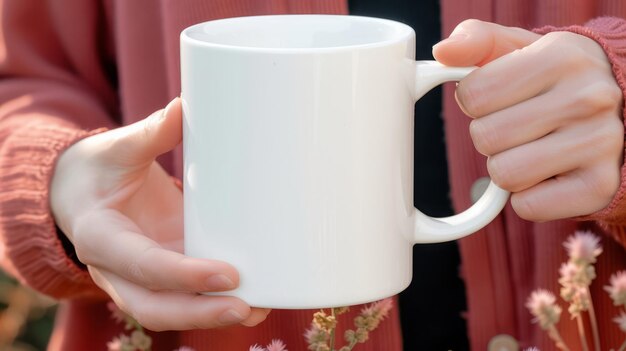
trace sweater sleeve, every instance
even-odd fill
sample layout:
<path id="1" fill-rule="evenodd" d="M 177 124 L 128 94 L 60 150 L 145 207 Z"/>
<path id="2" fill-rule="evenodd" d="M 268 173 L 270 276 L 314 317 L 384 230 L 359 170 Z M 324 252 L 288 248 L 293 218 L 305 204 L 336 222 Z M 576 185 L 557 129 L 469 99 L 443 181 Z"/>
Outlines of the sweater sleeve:
<path id="1" fill-rule="evenodd" d="M 535 31 L 541 34 L 556 31 L 570 31 L 591 38 L 601 45 L 609 59 L 616 82 L 626 97 L 626 19 L 612 17 L 601 17 L 592 20 L 582 26 L 574 26 L 559 28 L 548 26 Z M 593 214 L 579 218 L 581 220 L 594 220 L 611 234 L 622 246 L 626 247 L 626 162 L 623 162 L 621 170 L 621 184 L 616 194 L 607 207 Z M 621 112 L 623 120 L 626 115 L 623 103 Z"/>
<path id="2" fill-rule="evenodd" d="M 106 50 L 97 46 L 102 35 L 98 30 L 98 9 L 95 1 L 74 2 L 72 7 L 62 1 L 4 0 L 0 10 L 0 261 L 2 268 L 30 287 L 57 298 L 70 298 L 100 294 L 98 289 L 78 261 L 72 258 L 72 250 L 62 233 L 57 233 L 49 203 L 49 185 L 57 158 L 62 151 L 73 143 L 97 131 L 91 131 L 98 127 L 111 127 L 113 123 L 115 93 L 104 72 L 105 63 L 99 55 Z"/>

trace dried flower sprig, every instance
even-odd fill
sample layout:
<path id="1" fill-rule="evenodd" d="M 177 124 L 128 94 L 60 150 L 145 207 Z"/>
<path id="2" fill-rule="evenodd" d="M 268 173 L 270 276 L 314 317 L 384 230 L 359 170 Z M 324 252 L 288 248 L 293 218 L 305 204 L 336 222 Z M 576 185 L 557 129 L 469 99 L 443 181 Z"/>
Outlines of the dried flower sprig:
<path id="1" fill-rule="evenodd" d="M 142 326 L 135 320 L 119 309 L 113 302 L 108 302 L 107 307 L 111 313 L 111 316 L 116 322 L 125 324 L 125 330 L 130 331 L 130 335 L 121 334 L 108 343 L 107 344 L 108 351 L 151 351 L 152 340 L 145 332 Z"/>
<path id="2" fill-rule="evenodd" d="M 602 251 L 599 238 L 590 232 L 577 232 L 565 241 L 564 246 L 568 251 L 569 260 L 559 268 L 560 277 L 559 282 L 562 287 L 560 292 L 561 297 L 570 304 L 568 311 L 577 321 L 582 350 L 588 350 L 582 318 L 583 312 L 588 311 L 593 334 L 595 351 L 600 351 L 600 338 L 589 287 L 596 276 L 594 265 Z M 555 330 L 561 313 L 560 307 L 555 304 L 555 297 L 545 290 L 537 290 L 530 295 L 526 305 L 534 317 L 533 322 L 537 322 L 542 328 L 550 333 L 550 328 Z M 626 332 L 626 271 L 618 271 L 610 277 L 610 284 L 604 287 L 615 305 L 621 308 L 620 314 L 613 319 L 621 331 Z M 626 351 L 626 339 L 618 349 L 618 351 Z M 550 335 L 558 345 L 563 342 Z"/>
<path id="3" fill-rule="evenodd" d="M 613 274 L 610 278 L 610 285 L 603 287 L 609 294 L 615 306 L 621 306 L 622 308 L 619 316 L 614 318 L 613 321 L 618 324 L 620 330 L 626 333 L 626 311 L 625 313 L 626 305 L 626 271 L 620 271 Z M 622 351 L 626 350 L 626 338 L 625 340 L 618 350 Z"/>
<path id="4" fill-rule="evenodd" d="M 567 262 L 562 264 L 559 270 L 560 295 L 565 301 L 569 302 L 568 311 L 573 319 L 576 319 L 582 351 L 589 351 L 583 320 L 583 313 L 588 312 L 593 338 L 593 344 L 596 351 L 600 351 L 601 347 L 598 326 L 589 287 L 596 276 L 595 269 L 593 265 L 603 250 L 600 244 L 600 238 L 589 231 L 577 231 L 571 236 L 567 238 L 563 245 L 567 251 L 569 258 Z M 534 317 L 534 322 L 538 322 L 542 328 L 547 331 L 558 347 L 565 350 L 567 347 L 558 333 L 556 327 L 562 310 L 555 303 L 555 298 L 550 292 L 539 290 L 532 293 L 526 305 Z M 613 287 L 606 287 L 610 294 L 618 296 L 619 292 Z M 621 301 L 626 302 L 626 292 L 623 293 Z M 626 273 L 623 282 L 623 287 L 626 288 Z"/>
<path id="5" fill-rule="evenodd" d="M 274 339 L 266 347 L 262 347 L 258 345 L 251 346 L 249 350 L 250 351 L 288 351 L 283 341 L 278 339 Z"/>
<path id="6" fill-rule="evenodd" d="M 620 271 L 610 276 L 610 285 L 605 287 L 605 289 L 609 294 L 614 303 L 615 306 L 619 306 L 626 307 L 626 271 Z"/>
<path id="7" fill-rule="evenodd" d="M 330 351 L 329 341 L 330 339 L 330 332 L 324 329 L 320 328 L 317 324 L 313 322 L 310 328 L 306 330 L 304 336 L 306 341 L 308 345 L 308 350 L 315 351 Z"/>
<path id="8" fill-rule="evenodd" d="M 572 317 L 576 319 L 583 350 L 589 350 L 585 333 L 582 312 L 588 311 L 593 337 L 594 347 L 596 351 L 601 351 L 599 331 L 589 287 L 596 276 L 595 269 L 593 265 L 602 251 L 599 237 L 588 231 L 576 231 L 572 236 L 568 237 L 564 244 L 563 244 L 567 251 L 569 258 L 568 262 L 563 264 L 559 270 L 560 276 L 559 282 L 562 286 L 561 291 L 561 297 L 566 301 L 570 303 L 568 310 Z"/>
<path id="9" fill-rule="evenodd" d="M 348 345 L 341 348 L 340 351 L 347 351 L 352 350 L 357 343 L 365 343 L 369 338 L 369 333 L 378 327 L 381 321 L 385 319 L 393 306 L 393 301 L 389 298 L 387 299 L 381 300 L 363 308 L 358 316 L 355 318 L 354 323 L 357 329 L 353 330 L 347 330 L 344 335 L 344 339 L 348 342 Z"/>
<path id="10" fill-rule="evenodd" d="M 335 334 L 338 323 L 337 316 L 349 311 L 349 307 L 330 308 L 328 312 L 323 309 L 314 313 L 310 327 L 305 331 L 304 336 L 307 345 L 307 349 L 311 351 L 351 351 L 357 343 L 365 343 L 369 338 L 369 333 L 377 328 L 384 319 L 386 318 L 393 306 L 393 301 L 390 297 L 373 303 L 364 307 L 354 321 L 356 330 L 347 330 L 344 337 L 348 344 L 336 349 L 335 346 Z M 285 345 L 281 340 L 275 339 L 272 343 L 264 348 L 257 344 L 250 347 L 248 351 L 287 351 Z"/>
<path id="11" fill-rule="evenodd" d="M 560 306 L 556 304 L 556 297 L 550 291 L 543 289 L 538 289 L 533 291 L 527 301 L 526 306 L 534 317 L 533 322 L 538 323 L 542 329 L 547 331 L 549 336 L 561 350 L 568 351 L 569 349 L 556 328 L 556 325 L 559 321 L 562 310 Z"/>
<path id="12" fill-rule="evenodd" d="M 337 308 L 331 309 L 330 315 L 323 310 L 315 313 L 311 326 L 307 330 L 304 335 L 308 345 L 308 350 L 315 351 L 349 351 L 353 349 L 356 344 L 366 342 L 369 338 L 369 333 L 378 327 L 381 322 L 386 318 L 393 306 L 393 299 L 387 298 L 363 307 L 360 313 L 354 320 L 355 329 L 345 331 L 344 338 L 347 344 L 335 350 L 335 332 L 337 324 L 336 316 L 343 313 L 347 312 L 348 308 Z"/>
<path id="13" fill-rule="evenodd" d="M 107 351 L 150 351 L 152 346 L 152 338 L 146 334 L 142 326 L 134 319 L 122 311 L 112 302 L 108 302 L 107 307 L 111 314 L 111 318 L 115 320 L 118 323 L 124 324 L 125 330 L 130 331 L 129 335 L 125 334 L 121 334 L 109 342 L 107 344 Z M 173 351 L 195 351 L 195 350 L 187 346 L 183 346 Z M 277 350 L 280 351 L 288 351 L 286 350 Z M 276 350 L 268 350 L 272 351 Z"/>
<path id="14" fill-rule="evenodd" d="M 585 266 L 596 263 L 597 257 L 602 253 L 602 249 L 599 243 L 601 239 L 590 231 L 576 231 L 573 236 L 567 238 L 563 245 L 567 250 L 570 261 L 578 265 Z"/>

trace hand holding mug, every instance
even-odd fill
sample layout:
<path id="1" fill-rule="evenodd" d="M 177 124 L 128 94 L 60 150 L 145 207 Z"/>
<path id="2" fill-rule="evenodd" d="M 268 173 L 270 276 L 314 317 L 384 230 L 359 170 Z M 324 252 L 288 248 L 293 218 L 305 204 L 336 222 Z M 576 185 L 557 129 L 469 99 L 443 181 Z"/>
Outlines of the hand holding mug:
<path id="1" fill-rule="evenodd" d="M 540 221 L 588 215 L 605 208 L 616 194 L 620 184 L 620 170 L 624 145 L 624 128 L 621 116 L 623 101 L 622 92 L 614 78 L 609 61 L 599 44 L 587 37 L 569 32 L 554 32 L 542 36 L 522 29 L 505 27 L 475 20 L 468 20 L 458 25 L 450 37 L 434 47 L 433 53 L 439 62 L 448 65 L 475 65 L 482 66 L 460 82 L 456 91 L 457 100 L 465 113 L 472 117 L 470 132 L 477 150 L 488 157 L 488 169 L 493 182 L 512 192 L 511 203 L 517 214 L 526 219 Z"/>
<path id="2" fill-rule="evenodd" d="M 171 178 L 155 161 L 155 157 L 174 148 L 181 140 L 181 106 L 178 97 L 164 110 L 160 110 L 140 122 L 83 139 L 66 150 L 59 158 L 52 181 L 50 195 L 53 214 L 58 225 L 73 244 L 80 261 L 86 265 L 93 279 L 114 301 L 118 306 L 145 327 L 154 331 L 210 328 L 234 324 L 255 325 L 265 319 L 268 310 L 252 309 L 238 298 L 198 295 L 199 292 L 228 290 L 236 287 L 239 281 L 238 272 L 225 262 L 187 257 L 181 254 L 183 234 L 182 193 Z"/>

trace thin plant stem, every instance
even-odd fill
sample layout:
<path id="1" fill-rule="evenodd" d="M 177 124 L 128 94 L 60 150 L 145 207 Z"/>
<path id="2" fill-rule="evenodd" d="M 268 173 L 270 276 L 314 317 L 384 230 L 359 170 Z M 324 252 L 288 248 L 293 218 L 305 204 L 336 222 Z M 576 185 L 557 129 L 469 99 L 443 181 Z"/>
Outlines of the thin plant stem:
<path id="1" fill-rule="evenodd" d="M 331 351 L 335 351 L 334 346 L 335 348 L 335 339 L 336 327 L 336 323 L 334 327 L 330 330 L 330 349 Z M 335 308 L 331 308 L 331 316 L 336 318 L 335 312 Z"/>
<path id="2" fill-rule="evenodd" d="M 594 347 L 596 351 L 601 351 L 601 349 L 599 331 L 596 318 L 592 298 L 591 300 L 591 295 L 589 287 L 587 287 L 587 295 L 589 298 L 589 311 L 588 309 L 589 314 L 590 322 L 592 330 L 593 339 L 594 343 Z"/>
<path id="3" fill-rule="evenodd" d="M 580 337 L 581 344 L 583 351 L 589 351 L 589 349 L 586 337 L 581 313 L 579 313 L 576 317 L 579 335 Z"/>
<path id="4" fill-rule="evenodd" d="M 626 339 L 623 344 L 622 344 L 618 350 L 618 351 L 622 351 L 626 350 Z"/>
<path id="5" fill-rule="evenodd" d="M 548 330 L 548 334 L 549 336 L 555 343 L 558 348 L 564 351 L 570 351 L 569 347 L 566 345 L 560 334 L 554 325 L 551 325 Z"/>

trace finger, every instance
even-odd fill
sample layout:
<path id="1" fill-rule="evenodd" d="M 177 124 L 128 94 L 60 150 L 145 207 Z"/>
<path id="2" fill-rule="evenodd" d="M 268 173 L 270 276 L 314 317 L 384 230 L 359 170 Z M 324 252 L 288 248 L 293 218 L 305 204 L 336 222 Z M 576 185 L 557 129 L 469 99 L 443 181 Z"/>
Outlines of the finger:
<path id="1" fill-rule="evenodd" d="M 152 290 L 170 290 L 198 292 L 231 290 L 237 286 L 239 281 L 238 274 L 235 268 L 228 264 L 220 261 L 188 257 L 178 253 L 164 249 L 155 242 L 142 234 L 140 230 L 127 218 L 115 210 L 108 209 L 95 212 L 80 218 L 78 226 L 75 230 L 74 241 L 79 258 L 83 263 L 108 270 L 117 274 L 132 282 Z"/>
<path id="2" fill-rule="evenodd" d="M 490 156 L 543 137 L 560 127 L 571 125 L 574 121 L 608 111 L 617 105 L 614 95 L 609 89 L 602 88 L 601 84 L 589 85 L 579 88 L 573 87 L 574 83 L 562 82 L 548 92 L 506 108 L 473 120 L 470 125 L 470 133 L 476 149 L 484 155 Z"/>
<path id="3" fill-rule="evenodd" d="M 531 187 L 545 180 L 586 166 L 607 159 L 608 155 L 616 154 L 611 136 L 613 133 L 609 131 L 607 127 L 599 127 L 596 119 L 585 123 L 581 123 L 573 127 L 561 129 L 540 139 L 505 151 L 489 157 L 487 166 L 492 180 L 501 187 L 512 192 L 518 192 Z"/>
<path id="4" fill-rule="evenodd" d="M 483 117 L 472 120 L 470 124 L 470 133 L 475 147 L 482 155 L 491 156 L 512 148 L 541 138 L 554 131 L 571 111 L 562 107 L 559 101 L 553 100 L 552 94 L 544 94 L 503 110 L 498 111 Z"/>
<path id="5" fill-rule="evenodd" d="M 619 168 L 604 165 L 600 165 L 588 170 L 580 170 L 550 179 L 524 191 L 512 194 L 511 199 L 512 207 L 519 216 L 525 219 L 535 221 L 545 221 L 589 215 L 605 208 L 614 196 L 619 186 L 620 180 Z"/>
<path id="6" fill-rule="evenodd" d="M 175 330 L 205 329 L 226 326 L 242 322 L 251 317 L 251 309 L 247 304 L 238 298 L 226 296 L 209 296 L 190 293 L 163 291 L 157 292 L 151 291 L 124 279 L 109 271 L 90 268 L 90 272 L 96 284 L 106 291 L 120 308 L 136 320 L 140 324 L 146 328 L 154 331 Z"/>
<path id="7" fill-rule="evenodd" d="M 473 72 L 459 82 L 455 95 L 460 106 L 467 115 L 474 117 L 481 117 L 526 100 L 545 92 L 560 84 L 564 86 L 573 82 L 598 82 L 602 91 L 617 90 L 603 52 L 597 52 L 602 49 L 592 40 L 577 34 L 566 32 L 554 32 L 544 36 L 525 48 L 504 56 Z M 581 84 L 578 88 L 583 89 L 589 84 Z M 570 92 L 576 91 L 570 86 Z"/>
<path id="8" fill-rule="evenodd" d="M 471 19 L 462 22 L 456 27 L 448 39 L 442 41 L 433 47 L 433 55 L 435 59 L 445 65 L 454 66 L 481 66 L 513 51 L 527 46 L 540 38 L 540 35 L 531 32 L 520 28 L 502 26 L 497 24 Z"/>
<path id="9" fill-rule="evenodd" d="M 487 115 L 537 96 L 549 90 L 557 84 L 566 73 L 570 75 L 572 71 L 579 71 L 580 67 L 577 67 L 583 59 L 564 55 L 563 49 L 551 44 L 551 37 L 544 37 L 523 50 L 504 56 L 473 72 L 459 82 L 455 94 L 460 107 L 468 115 L 475 118 Z"/>
<path id="10" fill-rule="evenodd" d="M 176 98 L 167 105 L 165 109 L 157 111 L 146 118 L 130 125 L 111 131 L 117 136 L 117 141 L 111 151 L 125 156 L 124 158 L 130 163 L 139 164 L 151 161 L 158 156 L 173 149 L 182 141 L 182 110 L 180 98 Z"/>

